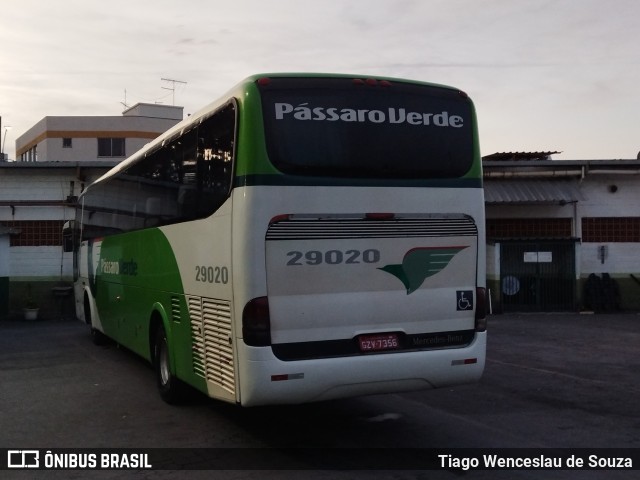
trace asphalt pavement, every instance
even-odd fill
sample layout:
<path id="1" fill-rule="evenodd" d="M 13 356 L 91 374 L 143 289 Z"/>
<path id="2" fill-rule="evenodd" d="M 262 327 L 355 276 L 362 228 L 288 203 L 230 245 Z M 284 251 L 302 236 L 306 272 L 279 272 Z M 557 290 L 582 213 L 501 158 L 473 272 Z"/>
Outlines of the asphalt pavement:
<path id="1" fill-rule="evenodd" d="M 370 448 L 375 449 L 562 449 L 640 449 L 640 314 L 627 313 L 602 315 L 564 314 L 491 315 L 487 363 L 483 379 L 477 384 L 445 389 L 366 397 L 308 405 L 246 409 L 212 400 L 195 393 L 185 405 L 176 407 L 165 404 L 157 394 L 153 371 L 145 361 L 114 344 L 93 346 L 86 326 L 72 319 L 0 320 L 0 449 L 116 448 L 211 449 L 318 449 Z M 478 472 L 452 471 L 441 477 L 442 472 L 409 472 L 398 464 L 398 471 L 316 471 L 312 478 L 456 478 Z M 609 478 L 636 478 L 637 471 L 571 471 L 486 472 L 485 478 Z M 190 472 L 191 478 L 310 478 L 309 473 L 241 472 L 242 464 L 230 472 Z M 43 471 L 37 472 L 11 472 L 10 478 L 86 478 L 89 472 L 100 478 L 129 478 L 130 472 Z M 170 471 L 144 472 L 144 478 L 175 478 Z M 188 468 L 210 468 L 210 462 L 201 458 Z"/>

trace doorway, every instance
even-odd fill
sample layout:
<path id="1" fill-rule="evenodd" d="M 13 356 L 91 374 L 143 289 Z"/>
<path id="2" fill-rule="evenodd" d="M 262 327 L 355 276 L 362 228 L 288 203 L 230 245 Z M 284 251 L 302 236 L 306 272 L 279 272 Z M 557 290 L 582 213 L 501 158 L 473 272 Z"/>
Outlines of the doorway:
<path id="1" fill-rule="evenodd" d="M 501 243 L 500 258 L 500 280 L 502 307 L 505 312 L 522 311 L 520 312 L 571 311 L 576 309 L 575 246 L 575 242 L 571 240 L 540 241 L 506 241 Z"/>

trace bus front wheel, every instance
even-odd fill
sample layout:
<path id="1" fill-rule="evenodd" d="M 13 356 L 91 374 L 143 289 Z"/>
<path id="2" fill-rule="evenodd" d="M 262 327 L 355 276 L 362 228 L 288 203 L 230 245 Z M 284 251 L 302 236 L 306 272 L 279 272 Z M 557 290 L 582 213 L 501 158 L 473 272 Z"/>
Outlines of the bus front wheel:
<path id="1" fill-rule="evenodd" d="M 154 366 L 156 374 L 157 384 L 161 398 L 166 402 L 170 404 L 176 404 L 180 403 L 184 395 L 184 385 L 171 371 L 170 353 L 166 333 L 163 326 L 159 326 L 156 331 L 154 346 Z"/>

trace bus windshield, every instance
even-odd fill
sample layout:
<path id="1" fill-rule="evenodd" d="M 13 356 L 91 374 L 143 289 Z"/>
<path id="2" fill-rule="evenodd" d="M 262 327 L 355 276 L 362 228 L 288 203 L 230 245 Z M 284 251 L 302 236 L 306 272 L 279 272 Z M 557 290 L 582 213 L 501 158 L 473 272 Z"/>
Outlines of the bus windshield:
<path id="1" fill-rule="evenodd" d="M 277 169 L 287 174 L 336 177 L 425 179 L 432 178 L 459 178 L 471 168 L 473 160 L 473 125 L 471 100 L 463 93 L 453 89 L 399 82 L 377 81 L 356 81 L 345 78 L 272 78 L 258 84 L 261 89 L 267 148 L 270 160 Z"/>

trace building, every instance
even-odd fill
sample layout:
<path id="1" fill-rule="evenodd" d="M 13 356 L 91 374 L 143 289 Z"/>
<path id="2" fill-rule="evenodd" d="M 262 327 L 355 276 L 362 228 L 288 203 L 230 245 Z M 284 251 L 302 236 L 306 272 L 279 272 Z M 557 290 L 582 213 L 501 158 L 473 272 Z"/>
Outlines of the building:
<path id="1" fill-rule="evenodd" d="M 487 222 L 487 281 L 494 313 L 512 311 L 640 310 L 640 160 L 559 161 L 550 159 L 553 152 L 495 154 L 483 158 Z M 85 186 L 119 163 L 119 158 L 85 161 L 0 162 L 0 309 L 0 316 L 18 313 L 29 292 L 37 297 L 46 315 L 56 315 L 65 308 L 71 314 L 70 299 L 60 297 L 59 285 L 69 285 L 72 279 L 72 254 L 63 252 L 62 225 L 74 217 L 77 197 Z M 60 137 L 49 136 L 49 140 L 59 143 Z"/>
<path id="2" fill-rule="evenodd" d="M 183 107 L 139 103 L 123 112 L 122 116 L 49 116 L 45 117 L 16 139 L 16 156 L 18 162 L 83 162 L 116 159 L 122 160 L 180 121 L 183 116 Z"/>
<path id="3" fill-rule="evenodd" d="M 551 155 L 558 152 L 535 152 L 531 153 L 500 153 L 483 157 L 487 230 L 488 282 L 494 311 L 513 311 L 640 310 L 640 160 L 615 160 L 569 161 L 551 160 Z"/>
<path id="4" fill-rule="evenodd" d="M 19 312 L 27 297 L 37 297 L 38 303 L 45 314 L 51 315 L 64 306 L 60 293 L 71 293 L 60 286 L 68 286 L 72 278 L 72 255 L 62 251 L 62 228 L 65 222 L 75 217 L 76 201 L 84 187 L 144 145 L 182 120 L 183 107 L 143 104 L 138 104 L 124 112 L 121 116 L 45 117 L 16 140 L 17 162 L 0 162 L 0 317 Z"/>
<path id="5" fill-rule="evenodd" d="M 44 312 L 51 315 L 63 307 L 63 298 L 57 298 L 56 289 L 62 285 L 68 285 L 72 278 L 72 255 L 62 251 L 62 227 L 65 222 L 74 218 L 77 199 L 83 188 L 119 162 L 111 160 L 99 162 L 0 162 L 0 262 L 0 318 L 11 313 L 20 312 L 29 297 L 33 297 Z"/>

